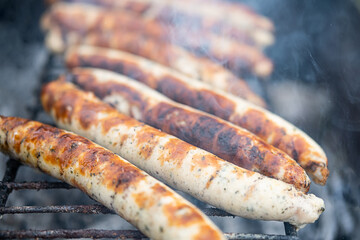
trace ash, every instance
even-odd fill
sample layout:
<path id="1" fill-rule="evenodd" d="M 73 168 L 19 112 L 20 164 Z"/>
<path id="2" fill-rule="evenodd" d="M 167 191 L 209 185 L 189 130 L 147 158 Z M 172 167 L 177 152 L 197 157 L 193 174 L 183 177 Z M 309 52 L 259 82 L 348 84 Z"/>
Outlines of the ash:
<path id="1" fill-rule="evenodd" d="M 356 239 L 360 234 L 360 210 L 359 206 L 360 192 L 360 163 L 359 159 L 360 121 L 360 83 L 357 79 L 360 69 L 360 50 L 358 46 L 360 35 L 358 28 L 360 21 L 359 12 L 353 3 L 348 1 L 331 1 L 324 3 L 320 1 L 309 1 L 305 2 L 272 0 L 273 1 L 244 1 L 249 5 L 274 21 L 276 28 L 276 44 L 266 50 L 266 54 L 274 61 L 275 70 L 271 77 L 265 82 L 249 77 L 250 85 L 263 94 L 273 111 L 302 129 L 312 137 L 324 148 L 329 160 L 330 175 L 326 186 L 322 187 L 312 184 L 311 192 L 324 199 L 326 206 L 326 210 L 317 222 L 309 225 L 299 232 L 300 239 Z M 46 7 L 39 1 L 10 1 L 0 0 L 0 115 L 33 118 L 33 108 L 38 102 L 38 93 L 40 86 L 40 79 L 49 54 L 43 45 L 43 36 L 39 28 L 39 18 Z M 110 229 L 135 229 L 128 223 L 116 215 L 48 214 L 24 214 L 22 215 L 5 215 L 0 220 L 0 229 L 5 230 L 66 228 L 70 229 L 87 228 Z M 78 190 L 66 190 L 16 191 L 10 195 L 7 206 L 18 206 L 31 205 L 36 206 L 90 204 L 95 202 Z M 283 224 L 276 222 L 253 221 L 240 218 L 223 218 L 217 217 L 211 219 L 225 232 L 284 234 Z M 18 172 L 16 181 L 57 181 L 52 178 L 28 167 L 22 166 Z M 41 111 L 34 119 L 47 123 L 52 123 L 51 119 Z M 3 176 L 7 157 L 0 154 L 0 177 Z M 182 193 L 188 199 L 199 206 L 204 204 Z"/>

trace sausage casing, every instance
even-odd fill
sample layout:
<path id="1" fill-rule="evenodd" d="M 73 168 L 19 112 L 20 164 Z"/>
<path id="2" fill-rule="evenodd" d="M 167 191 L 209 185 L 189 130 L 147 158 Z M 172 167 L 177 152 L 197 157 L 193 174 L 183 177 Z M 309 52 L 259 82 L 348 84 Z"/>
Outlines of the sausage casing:
<path id="1" fill-rule="evenodd" d="M 162 183 L 147 174 L 124 159 L 83 137 L 41 123 L 20 118 L 0 116 L 0 150 L 33 167 L 39 169 L 80 189 L 93 198 L 116 212 L 135 226 L 146 235 L 154 239 L 202 239 L 205 235 L 210 239 L 225 239 L 220 230 L 198 209 Z"/>

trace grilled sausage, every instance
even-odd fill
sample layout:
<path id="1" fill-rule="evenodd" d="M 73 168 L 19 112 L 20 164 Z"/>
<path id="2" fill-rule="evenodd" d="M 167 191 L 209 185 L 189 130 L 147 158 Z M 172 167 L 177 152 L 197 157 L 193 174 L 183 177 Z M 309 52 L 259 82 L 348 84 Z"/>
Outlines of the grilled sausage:
<path id="1" fill-rule="evenodd" d="M 55 52 L 63 52 L 68 45 L 79 44 L 86 44 L 111 48 L 118 49 L 147 58 L 176 70 L 195 79 L 208 83 L 218 89 L 221 89 L 237 96 L 244 96 L 253 95 L 244 80 L 240 79 L 224 68 L 206 59 L 197 57 L 176 46 L 163 43 L 160 49 L 158 43 L 150 39 L 139 37 L 135 34 L 127 34 L 123 36 L 120 34 L 109 37 L 93 34 L 83 37 L 77 33 L 73 32 L 69 34 L 63 35 L 60 30 L 55 28 L 47 34 L 46 43 L 48 48 Z M 266 106 L 263 100 L 258 98 L 255 103 L 262 106 Z"/>
<path id="2" fill-rule="evenodd" d="M 210 239 L 225 239 L 220 230 L 198 209 L 162 183 L 155 179 L 117 155 L 82 137 L 41 123 L 20 118 L 0 116 L 0 150 L 11 155 L 24 163 L 40 170 L 79 188 L 93 198 L 116 212 L 135 226 L 146 235 L 154 239 L 203 239 L 205 235 Z"/>
<path id="3" fill-rule="evenodd" d="M 217 116 L 231 122 L 244 128 L 255 134 L 266 142 L 284 151 L 301 165 L 316 183 L 325 184 L 328 174 L 326 155 L 319 145 L 303 132 L 288 122 L 264 109 L 253 105 L 241 99 L 217 90 L 212 89 L 202 83 L 193 81 L 194 80 L 153 62 L 124 52 L 114 50 L 97 48 L 88 46 L 82 46 L 70 49 L 67 53 L 66 62 L 69 68 L 80 67 L 89 67 L 102 68 L 123 74 L 137 80 L 158 91 L 175 101 L 185 104 Z"/>
<path id="4" fill-rule="evenodd" d="M 129 12 L 118 10 L 106 10 L 86 4 L 72 4 L 60 3 L 54 5 L 48 13 L 49 25 L 49 29 L 54 24 L 62 29 L 63 32 L 67 32 L 76 31 L 84 35 L 86 35 L 92 32 L 101 35 L 112 35 L 116 33 L 122 34 L 133 33 L 156 40 L 160 46 L 162 42 L 169 42 L 186 48 L 212 60 L 226 62 L 226 66 L 235 73 L 239 73 L 250 70 L 257 75 L 262 76 L 268 76 L 272 71 L 272 62 L 262 54 L 262 52 L 255 48 L 223 37 L 220 37 L 206 31 L 200 31 L 189 32 L 191 28 L 185 27 L 160 24 L 153 20 L 149 20 L 139 17 Z"/>
<path id="5" fill-rule="evenodd" d="M 262 48 L 270 45 L 275 41 L 272 33 L 273 29 L 272 23 L 267 19 L 254 13 L 252 10 L 242 5 L 234 4 L 220 4 L 207 2 L 205 7 L 200 5 L 205 4 L 194 1 L 189 2 L 181 1 L 133 0 L 114 1 L 104 0 L 67 0 L 64 2 L 81 3 L 87 3 L 110 9 L 118 9 L 125 10 L 144 18 L 155 20 L 158 22 L 169 25 L 170 24 L 179 27 L 180 23 L 182 28 L 190 28 L 194 30 L 193 32 L 199 31 L 206 32 L 213 32 L 221 36 L 225 36 L 229 38 Z"/>
<path id="6" fill-rule="evenodd" d="M 121 51 L 96 47 L 90 46 L 79 46 L 77 47 L 73 47 L 68 50 L 66 54 L 66 63 L 70 68 L 77 67 L 89 67 L 102 68 L 117 72 L 131 77 L 144 83 L 152 88 L 157 89 L 157 81 L 160 79 L 164 79 L 168 76 L 175 78 L 185 79 L 189 83 L 198 80 L 193 78 L 189 79 L 186 75 L 182 75 L 177 72 L 146 59 Z M 251 91 L 245 83 L 243 87 L 237 91 L 240 97 L 260 106 L 265 106 L 263 99 L 262 99 Z M 216 86 L 212 87 L 215 89 L 218 85 L 218 89 L 225 88 L 230 89 L 238 86 L 240 82 L 236 81 L 234 86 L 229 81 L 229 84 L 219 83 L 215 82 Z M 199 84 L 203 86 L 208 84 Z M 211 88 L 210 84 L 208 88 Z"/>
<path id="7" fill-rule="evenodd" d="M 287 155 L 273 147 L 267 144 L 248 131 L 216 117 L 175 102 L 142 84 L 123 76 L 109 71 L 97 69 L 74 69 L 69 77 L 73 82 L 82 88 L 93 92 L 106 102 L 113 105 L 121 112 L 175 136 L 189 143 L 213 153 L 218 156 L 241 167 L 264 174 L 294 185 L 298 189 L 307 193 L 310 185 L 310 181 L 304 170 L 292 159 Z"/>
<path id="8" fill-rule="evenodd" d="M 114 109 L 96 98 L 93 94 L 84 92 L 75 88 L 73 84 L 62 81 L 55 81 L 43 87 L 41 99 L 45 110 L 50 113 L 59 125 L 94 140 L 110 149 L 156 177 L 164 179 L 170 185 L 184 191 L 206 202 L 223 209 L 233 214 L 249 218 L 257 219 L 287 221 L 298 226 L 315 221 L 322 211 L 324 206 L 321 200 L 312 195 L 306 195 L 296 190 L 290 185 L 238 167 L 219 158 L 201 149 L 195 147 L 172 136 L 137 121 L 118 112 Z"/>

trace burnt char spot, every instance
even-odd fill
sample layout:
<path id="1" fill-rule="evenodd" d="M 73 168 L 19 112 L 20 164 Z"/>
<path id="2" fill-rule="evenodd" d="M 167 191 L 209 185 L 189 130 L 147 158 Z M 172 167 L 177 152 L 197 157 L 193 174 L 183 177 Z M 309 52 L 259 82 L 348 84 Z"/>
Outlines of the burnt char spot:
<path id="1" fill-rule="evenodd" d="M 187 111 L 177 107 L 173 107 L 172 105 L 165 103 L 158 103 L 157 106 L 146 112 L 143 120 L 148 124 L 156 128 L 162 129 L 162 130 L 194 145 L 198 145 L 198 140 L 194 137 L 192 131 L 193 127 L 192 126 L 194 121 L 198 118 Z"/>
<path id="2" fill-rule="evenodd" d="M 190 206 L 180 202 L 175 202 L 174 204 L 173 202 L 163 206 L 163 211 L 165 215 L 168 219 L 168 222 L 170 226 L 177 226 L 186 227 L 191 226 L 191 225 L 200 223 L 203 221 L 203 217 L 196 211 L 191 207 Z"/>
<path id="3" fill-rule="evenodd" d="M 165 144 L 162 152 L 158 159 L 162 162 L 162 164 L 165 162 L 170 162 L 177 165 L 177 168 L 181 166 L 184 159 L 187 155 L 190 150 L 195 149 L 195 147 L 187 143 L 175 138 L 172 138 Z"/>
<path id="4" fill-rule="evenodd" d="M 237 136 L 237 132 L 233 129 L 226 128 L 218 134 L 216 146 L 217 155 L 218 155 L 222 158 L 227 159 L 235 157 L 237 153 L 238 149 L 238 144 L 236 140 Z"/>
<path id="5" fill-rule="evenodd" d="M 208 90 L 201 90 L 191 89 L 188 83 L 185 83 L 171 76 L 165 76 L 158 80 L 158 85 L 156 90 L 162 93 L 175 101 L 188 105 L 217 116 L 226 120 L 230 117 L 233 112 L 235 107 L 234 103 L 227 100 L 218 94 L 212 92 Z"/>

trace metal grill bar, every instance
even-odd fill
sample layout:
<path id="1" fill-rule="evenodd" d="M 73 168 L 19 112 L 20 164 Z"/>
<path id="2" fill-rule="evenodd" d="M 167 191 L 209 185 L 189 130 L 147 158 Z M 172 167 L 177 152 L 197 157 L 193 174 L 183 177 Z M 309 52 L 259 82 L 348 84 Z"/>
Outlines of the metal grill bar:
<path id="1" fill-rule="evenodd" d="M 10 159 L 7 161 L 5 173 L 2 181 L 5 182 L 13 181 L 15 180 L 17 171 L 20 165 L 20 163 L 14 160 Z M 3 186 L 1 187 L 0 188 L 0 206 L 3 207 L 5 206 L 7 200 L 10 193 L 11 193 L 12 189 L 5 187 L 7 186 Z"/>
<path id="2" fill-rule="evenodd" d="M 109 230 L 89 229 L 73 230 L 58 229 L 54 230 L 34 230 L 12 231 L 0 231 L 0 239 L 8 239 L 41 238 L 45 238 L 49 239 L 58 238 L 98 238 L 123 238 L 142 239 L 147 237 L 140 232 L 135 230 Z M 297 237 L 280 235 L 272 235 L 252 234 L 230 233 L 223 234 L 230 240 L 236 240 L 234 239 L 243 240 L 276 240 L 299 240 Z"/>
<path id="3" fill-rule="evenodd" d="M 25 189 L 29 190 L 33 190 L 52 189 L 74 189 L 74 187 L 66 183 L 62 182 L 0 182 L 0 188 L 6 187 L 6 188 L 14 190 L 25 190 Z"/>
<path id="4" fill-rule="evenodd" d="M 285 231 L 286 235 L 291 236 L 297 236 L 297 234 L 296 227 L 295 227 L 292 225 L 286 222 L 284 222 Z"/>
<path id="5" fill-rule="evenodd" d="M 114 214 L 116 213 L 102 205 L 95 204 L 93 205 L 71 205 L 49 206 L 22 206 L 4 207 L 0 207 L 0 214 L 16 214 L 37 213 L 72 213 L 95 214 Z M 219 209 L 213 208 L 204 208 L 200 210 L 202 210 L 206 215 L 210 216 L 231 217 L 235 217 L 235 216 Z"/>
<path id="6" fill-rule="evenodd" d="M 141 239 L 147 237 L 140 232 L 135 230 L 106 230 L 94 229 L 72 230 L 57 229 L 53 230 L 32 230 L 10 231 L 0 231 L 0 239 L 15 239 L 38 238 L 45 238 L 49 239 L 60 238 L 64 239 L 75 238 L 124 238 Z"/>

